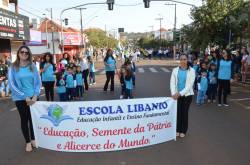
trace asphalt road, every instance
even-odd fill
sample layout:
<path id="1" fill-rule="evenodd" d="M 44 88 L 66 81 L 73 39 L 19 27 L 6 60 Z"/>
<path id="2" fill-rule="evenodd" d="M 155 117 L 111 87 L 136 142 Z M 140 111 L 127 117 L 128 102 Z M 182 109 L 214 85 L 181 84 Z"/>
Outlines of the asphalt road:
<path id="1" fill-rule="evenodd" d="M 66 153 L 51 151 L 43 149 L 36 149 L 30 153 L 26 153 L 24 150 L 25 145 L 23 137 L 21 133 L 19 116 L 13 103 L 8 99 L 0 99 L 0 126 L 1 130 L 0 137 L 0 165 L 25 165 L 29 164 L 44 165 L 67 165 L 71 164 L 92 165 L 167 165 L 165 164 L 178 165 L 182 164 L 189 165 L 249 165 L 250 159 L 249 155 L 250 147 L 250 92 L 248 88 L 235 85 L 232 88 L 232 94 L 229 99 L 230 108 L 218 107 L 214 104 L 208 104 L 201 106 L 197 106 L 193 103 L 191 106 L 189 115 L 189 131 L 185 138 L 148 147 L 137 149 L 116 152 L 96 153 Z M 136 87 L 134 91 L 134 97 L 138 98 L 170 96 L 169 86 L 169 82 L 171 71 L 170 62 L 162 61 L 142 61 L 138 63 L 139 69 L 136 76 Z M 85 95 L 84 100 L 97 100 L 118 99 L 120 94 L 119 82 L 116 78 L 116 87 L 114 93 L 102 91 L 105 78 L 100 64 L 98 67 L 97 83 L 95 86 L 91 86 L 89 91 Z M 44 96 L 40 99 L 44 100 Z"/>

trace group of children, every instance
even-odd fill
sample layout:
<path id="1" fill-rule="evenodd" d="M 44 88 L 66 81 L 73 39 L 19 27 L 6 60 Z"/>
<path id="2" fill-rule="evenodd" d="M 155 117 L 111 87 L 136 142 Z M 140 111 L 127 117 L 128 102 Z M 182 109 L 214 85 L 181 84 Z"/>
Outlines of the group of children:
<path id="1" fill-rule="evenodd" d="M 57 72 L 56 77 L 56 90 L 59 96 L 59 100 L 62 101 L 80 100 L 83 96 L 85 90 L 84 89 L 84 77 L 81 66 L 74 63 L 70 63 L 65 65 L 65 69 L 63 69 L 59 72 Z M 94 63 L 91 57 L 88 57 L 89 69 L 89 83 L 90 85 L 94 85 L 95 83 L 95 68 Z"/>
<path id="2" fill-rule="evenodd" d="M 196 73 L 196 77 L 194 89 L 197 91 L 197 96 L 196 101 L 197 105 L 202 105 L 203 103 L 204 105 L 206 98 L 208 103 L 212 103 L 215 102 L 217 90 L 217 84 L 216 67 L 216 63 L 212 61 L 211 62 L 207 64 L 207 63 L 203 61 L 199 64 L 197 58 L 195 61 L 194 59 L 193 67 Z"/>

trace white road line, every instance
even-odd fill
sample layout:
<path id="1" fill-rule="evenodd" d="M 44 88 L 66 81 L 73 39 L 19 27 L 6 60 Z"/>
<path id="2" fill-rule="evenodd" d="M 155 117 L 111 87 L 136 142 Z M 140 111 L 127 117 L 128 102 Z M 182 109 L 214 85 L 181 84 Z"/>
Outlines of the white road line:
<path id="1" fill-rule="evenodd" d="M 250 98 L 243 98 L 239 99 L 229 99 L 232 101 L 239 101 L 250 100 Z"/>
<path id="2" fill-rule="evenodd" d="M 16 106 L 15 108 L 10 109 L 11 113 L 12 112 L 17 110 Z"/>
<path id="3" fill-rule="evenodd" d="M 101 74 L 105 74 L 106 73 L 105 68 L 104 70 L 99 73 Z"/>
<path id="4" fill-rule="evenodd" d="M 149 68 L 150 71 L 154 73 L 155 73 L 159 72 L 154 68 Z"/>
<path id="5" fill-rule="evenodd" d="M 138 68 L 138 72 L 140 73 L 144 73 L 145 72 L 143 68 Z"/>
<path id="6" fill-rule="evenodd" d="M 171 71 L 169 69 L 162 67 L 161 70 L 163 70 L 165 72 L 169 73 Z"/>

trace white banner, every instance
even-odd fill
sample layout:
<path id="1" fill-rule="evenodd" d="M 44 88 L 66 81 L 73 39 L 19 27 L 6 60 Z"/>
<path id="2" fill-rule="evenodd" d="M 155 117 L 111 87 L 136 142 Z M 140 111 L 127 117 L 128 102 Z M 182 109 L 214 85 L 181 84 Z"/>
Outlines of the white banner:
<path id="1" fill-rule="evenodd" d="M 121 150 L 143 147 L 165 142 L 167 141 L 176 139 L 176 114 L 177 104 L 172 98 L 163 97 L 159 98 L 153 98 L 137 99 L 121 100 L 99 101 L 65 102 L 36 102 L 31 108 L 32 119 L 37 146 L 40 147 L 52 150 L 70 152 L 97 152 Z"/>

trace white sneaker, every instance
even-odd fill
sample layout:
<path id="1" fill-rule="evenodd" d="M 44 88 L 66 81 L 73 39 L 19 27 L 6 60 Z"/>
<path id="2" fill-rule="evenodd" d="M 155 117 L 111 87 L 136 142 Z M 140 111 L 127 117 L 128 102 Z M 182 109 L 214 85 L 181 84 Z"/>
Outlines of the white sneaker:
<path id="1" fill-rule="evenodd" d="M 91 83 L 88 85 L 92 86 L 94 84 Z"/>
<path id="2" fill-rule="evenodd" d="M 120 99 L 123 99 L 123 95 L 120 95 Z"/>
<path id="3" fill-rule="evenodd" d="M 27 151 L 25 152 L 31 152 L 32 151 L 32 147 L 31 143 L 27 143 L 26 146 L 25 150 Z"/>
<path id="4" fill-rule="evenodd" d="M 223 104 L 218 104 L 219 107 L 223 106 L 221 105 Z"/>
<path id="5" fill-rule="evenodd" d="M 95 85 L 97 83 L 95 82 L 92 84 Z"/>
<path id="6" fill-rule="evenodd" d="M 230 105 L 226 104 L 224 104 L 222 105 L 228 107 Z"/>

